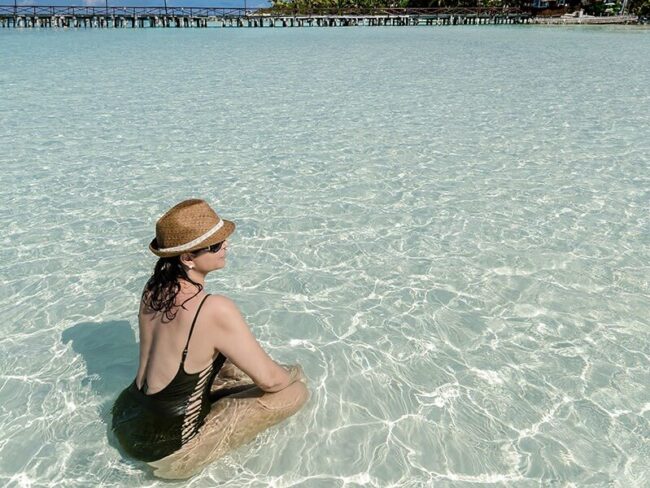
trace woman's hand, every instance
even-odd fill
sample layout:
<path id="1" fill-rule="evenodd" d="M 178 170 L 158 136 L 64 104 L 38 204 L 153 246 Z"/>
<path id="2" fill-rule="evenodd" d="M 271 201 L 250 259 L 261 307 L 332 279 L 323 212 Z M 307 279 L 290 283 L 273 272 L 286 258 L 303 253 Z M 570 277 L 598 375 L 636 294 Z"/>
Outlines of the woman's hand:
<path id="1" fill-rule="evenodd" d="M 290 384 L 291 384 L 297 381 L 300 381 L 306 384 L 306 377 L 302 368 L 298 363 L 294 365 L 283 365 L 288 372 L 290 376 Z"/>

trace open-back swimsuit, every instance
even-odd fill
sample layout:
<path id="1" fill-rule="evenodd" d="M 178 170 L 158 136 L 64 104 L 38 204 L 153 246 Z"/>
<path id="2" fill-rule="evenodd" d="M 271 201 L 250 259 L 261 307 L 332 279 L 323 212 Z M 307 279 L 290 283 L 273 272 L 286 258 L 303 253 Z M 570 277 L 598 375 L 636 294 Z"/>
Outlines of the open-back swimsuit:
<path id="1" fill-rule="evenodd" d="M 147 385 L 145 380 L 141 390 L 137 387 L 135 381 L 120 394 L 113 407 L 113 415 L 112 428 L 122 447 L 129 455 L 146 462 L 158 460 L 178 450 L 197 434 L 211 408 L 210 389 L 215 377 L 227 359 L 220 352 L 212 363 L 202 371 L 191 374 L 186 373 L 184 366 L 189 344 L 198 315 L 208 295 L 200 303 L 194 317 L 178 370 L 171 382 L 160 391 L 152 394 L 146 394 Z"/>

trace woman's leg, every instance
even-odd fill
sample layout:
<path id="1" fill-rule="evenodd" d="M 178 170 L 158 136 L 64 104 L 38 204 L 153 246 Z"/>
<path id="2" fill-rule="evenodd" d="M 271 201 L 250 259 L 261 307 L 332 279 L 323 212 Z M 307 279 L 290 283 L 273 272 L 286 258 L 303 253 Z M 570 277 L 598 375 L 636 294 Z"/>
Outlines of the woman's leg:
<path id="1" fill-rule="evenodd" d="M 211 387 L 210 397 L 210 402 L 213 403 L 225 397 L 240 393 L 255 387 L 250 377 L 234 365 L 231 361 L 227 359 L 216 377 Z"/>
<path id="2" fill-rule="evenodd" d="M 258 388 L 255 384 L 244 383 L 246 384 L 237 384 L 230 386 L 224 386 L 211 390 L 209 397 L 211 403 L 215 404 L 214 403 L 226 397 L 231 396 L 248 391 L 249 390 Z"/>
<path id="3" fill-rule="evenodd" d="M 154 476 L 169 479 L 184 479 L 190 477 L 205 466 L 232 450 L 253 439 L 257 434 L 296 413 L 307 402 L 309 395 L 303 377 L 283 390 L 275 393 L 266 393 L 255 386 L 248 385 L 246 389 L 222 398 L 214 404 L 198 434 L 178 451 L 158 461 L 149 463 L 154 469 Z"/>
<path id="4" fill-rule="evenodd" d="M 215 385 L 222 381 L 226 382 L 229 381 L 242 381 L 246 380 L 252 383 L 252 380 L 242 370 L 237 367 L 227 358 L 214 381 Z"/>

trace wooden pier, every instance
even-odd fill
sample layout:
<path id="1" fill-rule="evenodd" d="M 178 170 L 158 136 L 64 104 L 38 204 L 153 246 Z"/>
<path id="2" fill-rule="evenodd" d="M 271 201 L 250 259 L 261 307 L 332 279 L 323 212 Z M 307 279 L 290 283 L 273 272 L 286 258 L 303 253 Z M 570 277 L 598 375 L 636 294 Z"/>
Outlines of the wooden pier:
<path id="1" fill-rule="evenodd" d="M 564 15 L 560 17 L 536 17 L 532 23 L 548 25 L 589 25 L 630 24 L 635 24 L 640 23 L 639 17 L 632 15 L 600 16 L 602 17 L 593 16 L 570 15 Z"/>
<path id="2" fill-rule="evenodd" d="M 429 26 L 507 24 L 532 23 L 531 13 L 515 9 L 465 8 L 421 8 L 417 9 L 381 8 L 366 10 L 344 9 L 318 9 L 303 11 L 209 7 L 138 7 L 50 6 L 0 5 L 0 27 L 8 28 L 184 28 L 231 27 L 235 28 L 290 27 L 340 27 L 363 26 Z"/>

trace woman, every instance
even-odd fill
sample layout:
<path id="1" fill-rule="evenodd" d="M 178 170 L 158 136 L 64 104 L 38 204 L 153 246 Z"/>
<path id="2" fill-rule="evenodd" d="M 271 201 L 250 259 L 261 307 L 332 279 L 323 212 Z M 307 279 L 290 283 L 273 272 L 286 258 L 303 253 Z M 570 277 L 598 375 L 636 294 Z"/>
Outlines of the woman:
<path id="1" fill-rule="evenodd" d="M 224 296 L 207 294 L 204 289 L 206 275 L 225 266 L 228 247 L 227 239 L 235 229 L 235 223 L 220 219 L 205 201 L 193 199 L 181 202 L 162 216 L 156 224 L 156 236 L 149 249 L 160 258 L 143 291 L 139 314 L 140 350 L 139 368 L 134 382 L 120 394 L 113 407 L 113 430 L 125 451 L 133 457 L 150 463 L 156 476 L 167 478 L 186 478 L 229 450 L 251 439 L 259 432 L 297 412 L 309 397 L 300 366 L 285 368 L 274 362 L 258 344 L 233 301 Z"/>

